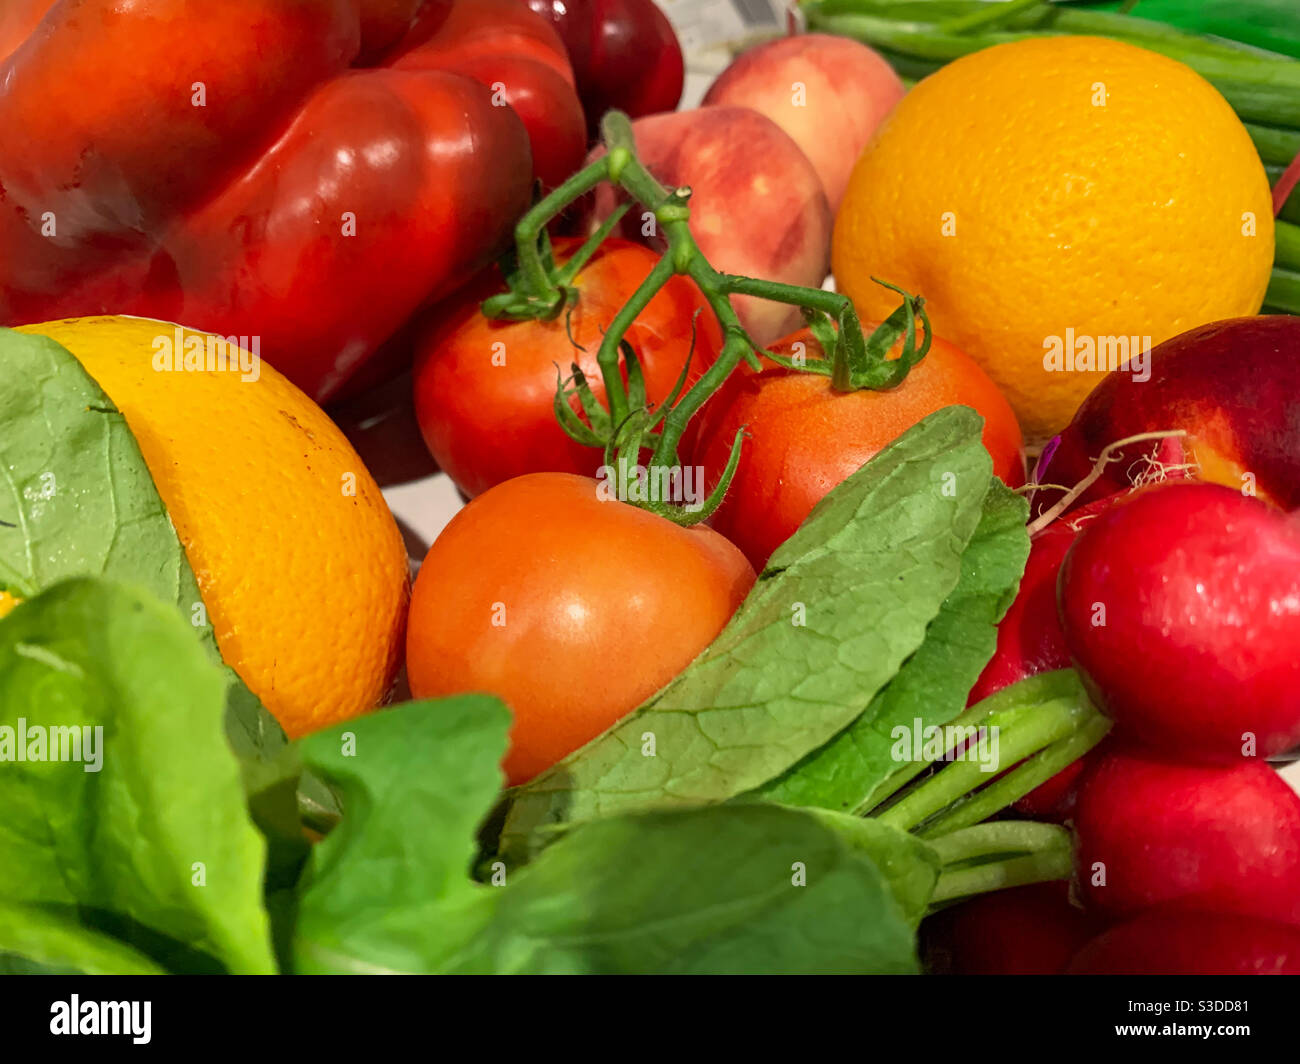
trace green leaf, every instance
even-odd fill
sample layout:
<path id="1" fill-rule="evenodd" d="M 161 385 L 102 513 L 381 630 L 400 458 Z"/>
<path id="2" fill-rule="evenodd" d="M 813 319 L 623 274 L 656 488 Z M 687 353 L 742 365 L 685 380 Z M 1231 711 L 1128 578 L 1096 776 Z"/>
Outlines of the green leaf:
<path id="1" fill-rule="evenodd" d="M 502 852 L 524 852 L 555 827 L 609 814 L 657 807 L 722 801 L 765 783 L 822 745 L 856 719 L 924 639 L 928 625 L 958 581 L 962 554 L 978 523 L 991 475 L 991 461 L 980 441 L 982 419 L 967 407 L 949 407 L 925 419 L 891 444 L 826 497 L 791 538 L 776 551 L 757 584 L 720 636 L 677 678 L 623 722 L 517 791 L 502 837 Z M 654 737 L 654 757 L 643 754 L 647 734 Z"/>
<path id="2" fill-rule="evenodd" d="M 482 695 L 398 706 L 301 740 L 303 760 L 344 794 L 345 815 L 340 825 L 315 851 L 301 898 L 294 967 L 300 972 L 673 972 L 916 971 L 913 933 L 937 876 L 938 862 L 927 844 L 878 824 L 825 822 L 818 815 L 753 802 L 616 818 L 583 825 L 548 849 L 524 870 L 493 869 L 495 887 L 470 880 L 475 835 L 497 798 L 509 716 L 500 702 Z"/>
<path id="3" fill-rule="evenodd" d="M 875 820 L 822 809 L 807 810 L 826 826 L 842 835 L 855 849 L 868 855 L 885 878 L 909 925 L 915 929 L 927 912 L 942 862 L 932 847 L 916 836 Z"/>
<path id="4" fill-rule="evenodd" d="M 1028 555 L 1027 503 L 995 478 L 985 499 L 980 523 L 962 558 L 960 580 L 927 630 L 925 641 L 860 717 L 844 731 L 783 775 L 758 789 L 759 796 L 782 803 L 856 812 L 866 805 L 872 791 L 898 767 L 892 753 L 894 727 L 943 725 L 963 712 L 969 692 L 996 648 L 997 625 L 1014 599 Z"/>
<path id="5" fill-rule="evenodd" d="M 92 929 L 81 922 L 73 909 L 51 908 L 0 902 L 0 973 L 41 972 L 49 974 L 163 974 L 164 970 L 150 958 L 120 940 Z"/>
<path id="6" fill-rule="evenodd" d="M 474 835 L 500 793 L 510 713 L 497 698 L 468 694 L 456 698 L 408 703 L 316 733 L 298 742 L 304 762 L 340 790 L 345 814 L 340 824 L 315 849 L 303 879 L 294 952 L 297 971 L 427 971 L 436 968 L 441 953 L 450 952 L 492 913 L 490 901 L 468 877 L 476 849 Z"/>
<path id="7" fill-rule="evenodd" d="M 0 587 L 24 599 L 71 576 L 104 576 L 147 588 L 163 601 L 176 603 L 188 623 L 202 597 L 168 514 L 125 418 L 71 353 L 50 338 L 0 329 L 0 523 Z M 228 736 L 238 756 L 250 759 L 275 758 L 287 742 L 278 724 L 230 668 L 222 666 L 228 687 Z M 212 628 L 206 623 L 196 629 L 213 660 L 220 661 Z"/>
<path id="8" fill-rule="evenodd" d="M 773 805 L 740 803 L 687 810 L 666 810 L 591 822 L 574 829 L 500 887 L 495 916 L 450 970 L 466 972 L 639 974 L 916 973 L 914 930 L 937 876 L 938 862 L 924 845 L 897 832 L 867 828 L 857 835 L 829 827 L 814 815 Z M 905 902 L 891 888 L 907 883 Z M 877 858 L 892 866 L 892 874 L 883 873 Z"/>
<path id="9" fill-rule="evenodd" d="M 0 906 L 75 912 L 86 929 L 117 940 L 169 970 L 273 972 L 268 920 L 261 901 L 265 843 L 246 814 L 239 767 L 224 737 L 225 679 L 200 647 L 188 625 L 150 593 L 94 578 L 67 580 L 25 602 L 0 623 L 0 758 Z M 41 734 L 47 758 L 56 733 L 67 743 L 73 733 L 49 729 L 77 729 L 82 760 L 37 760 L 33 736 Z M 65 930 L 51 921 L 44 933 L 48 956 L 66 947 Z M 89 938 L 81 961 L 96 964 L 97 948 Z"/>

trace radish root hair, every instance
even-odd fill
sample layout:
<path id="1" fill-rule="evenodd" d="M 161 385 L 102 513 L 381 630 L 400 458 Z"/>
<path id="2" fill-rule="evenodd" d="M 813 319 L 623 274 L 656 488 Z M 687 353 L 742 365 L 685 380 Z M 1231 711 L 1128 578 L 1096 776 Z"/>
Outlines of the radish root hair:
<path id="1" fill-rule="evenodd" d="M 1092 470 L 1082 479 L 1065 493 L 1056 503 L 1028 524 L 1028 531 L 1031 536 L 1044 529 L 1062 514 L 1101 477 L 1108 465 L 1121 459 L 1121 450 L 1136 443 L 1186 437 L 1186 430 L 1165 430 L 1134 435 L 1111 443 L 1104 449 L 1095 461 Z M 1135 479 L 1135 487 L 1165 479 L 1171 471 L 1194 468 L 1194 465 L 1166 465 L 1157 460 L 1159 449 L 1158 443 L 1150 455 L 1138 460 L 1146 463 L 1146 467 L 1138 476 L 1148 478 L 1139 482 Z M 1045 485 L 1033 485 L 1026 487 L 1039 488 Z"/>

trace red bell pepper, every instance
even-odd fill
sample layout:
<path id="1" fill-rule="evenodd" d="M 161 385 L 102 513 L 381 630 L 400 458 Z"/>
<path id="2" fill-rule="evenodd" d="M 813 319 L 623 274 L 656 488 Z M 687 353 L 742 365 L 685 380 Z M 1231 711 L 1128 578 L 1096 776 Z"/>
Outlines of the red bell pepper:
<path id="1" fill-rule="evenodd" d="M 11 324 L 106 313 L 156 317 L 227 336 L 257 337 L 263 357 L 321 403 L 341 393 L 415 312 L 456 288 L 499 249 L 530 200 L 533 176 L 555 183 L 582 161 L 584 123 L 566 54 L 554 29 L 517 0 L 219 0 L 6 0 L 0 27 L 0 322 Z"/>

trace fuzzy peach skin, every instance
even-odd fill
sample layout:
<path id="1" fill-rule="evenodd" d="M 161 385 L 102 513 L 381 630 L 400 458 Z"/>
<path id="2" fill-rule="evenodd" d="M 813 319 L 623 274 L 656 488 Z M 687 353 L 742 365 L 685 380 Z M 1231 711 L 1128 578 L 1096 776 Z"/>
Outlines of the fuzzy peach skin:
<path id="1" fill-rule="evenodd" d="M 705 256 L 719 271 L 818 288 L 828 273 L 832 214 L 818 173 L 795 141 L 770 119 L 748 107 L 716 106 L 689 111 L 644 117 L 632 123 L 637 153 L 650 172 L 668 187 L 690 186 L 690 230 Z M 789 333 L 800 321 L 799 311 L 784 305 L 737 295 L 732 302 L 747 331 L 763 345 Z M 621 192 L 604 183 L 595 192 L 588 223 L 592 231 L 621 203 Z M 622 220 L 622 235 L 663 247 L 661 235 L 646 233 L 642 211 L 633 210 Z"/>
<path id="2" fill-rule="evenodd" d="M 903 83 L 888 62 L 868 46 L 846 38 L 823 34 L 804 34 L 768 41 L 743 53 L 717 78 L 704 97 L 704 105 L 736 105 L 749 107 L 771 118 L 799 145 L 821 177 L 832 212 L 838 209 L 854 164 L 876 129 L 905 94 Z"/>

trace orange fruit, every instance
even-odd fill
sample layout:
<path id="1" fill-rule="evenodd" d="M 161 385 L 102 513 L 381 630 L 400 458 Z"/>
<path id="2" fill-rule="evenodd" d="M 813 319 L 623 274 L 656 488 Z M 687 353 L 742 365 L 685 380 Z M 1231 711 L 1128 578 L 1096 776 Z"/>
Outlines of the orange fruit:
<path id="1" fill-rule="evenodd" d="M 1007 396 L 1028 438 L 1038 441 L 1064 427 L 1083 398 L 1122 356 L 1206 322 L 1258 312 L 1273 261 L 1273 227 L 1268 178 L 1245 128 L 1216 89 L 1184 64 L 1131 45 L 1107 39 L 1063 36 L 1003 44 L 965 56 L 920 82 L 885 121 L 856 164 L 833 231 L 832 263 L 837 285 L 870 317 L 885 317 L 897 297 L 871 281 L 872 274 L 925 296 L 934 330 L 976 358 Z"/>
<path id="2" fill-rule="evenodd" d="M 0 620 L 14 609 L 21 601 L 6 591 L 0 589 Z"/>
<path id="3" fill-rule="evenodd" d="M 376 483 L 339 429 L 308 397 L 264 362 L 246 374 L 238 369 L 166 369 L 172 351 L 209 340 L 204 334 L 147 319 L 99 316 L 26 326 L 17 331 L 47 335 L 73 353 L 122 413 L 135 437 L 193 568 L 222 656 L 294 738 L 378 706 L 391 689 L 399 664 L 409 592 L 409 569 L 402 537 Z"/>

